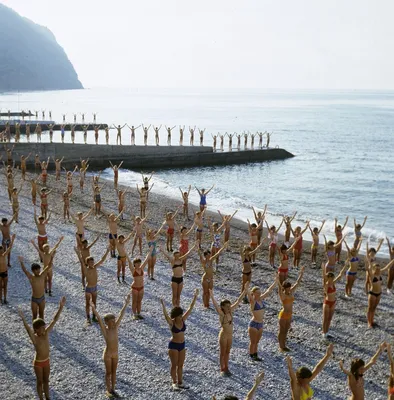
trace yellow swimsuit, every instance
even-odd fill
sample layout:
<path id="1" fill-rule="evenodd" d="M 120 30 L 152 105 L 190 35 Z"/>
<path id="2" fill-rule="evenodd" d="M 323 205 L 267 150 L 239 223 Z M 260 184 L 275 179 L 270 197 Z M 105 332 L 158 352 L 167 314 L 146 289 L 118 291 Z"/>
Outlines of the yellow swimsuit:
<path id="1" fill-rule="evenodd" d="M 311 400 L 313 397 L 314 392 L 312 388 L 310 386 L 309 389 L 305 392 L 303 388 L 301 388 L 302 394 L 301 392 L 300 400 Z"/>

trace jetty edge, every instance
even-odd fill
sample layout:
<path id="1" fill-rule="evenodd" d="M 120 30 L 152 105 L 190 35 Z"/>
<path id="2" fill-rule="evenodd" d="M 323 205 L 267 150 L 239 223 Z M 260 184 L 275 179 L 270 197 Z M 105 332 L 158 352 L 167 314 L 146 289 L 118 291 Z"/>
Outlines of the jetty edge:
<path id="1" fill-rule="evenodd" d="M 215 151 L 209 146 L 162 146 L 124 145 L 53 143 L 24 143 L 15 143 L 14 158 L 17 164 L 19 160 L 18 155 L 38 154 L 42 160 L 50 157 L 55 159 L 64 157 L 63 166 L 69 169 L 80 162 L 80 160 L 89 158 L 90 169 L 100 169 L 107 168 L 110 161 L 114 163 L 123 161 L 123 167 L 130 169 L 156 169 L 228 165 L 263 162 L 277 160 L 284 160 L 295 156 L 283 148 L 271 148 L 224 151 Z M 27 169 L 34 168 L 34 162 L 29 160 L 27 164 Z M 54 163 L 50 162 L 49 169 L 54 169 Z"/>

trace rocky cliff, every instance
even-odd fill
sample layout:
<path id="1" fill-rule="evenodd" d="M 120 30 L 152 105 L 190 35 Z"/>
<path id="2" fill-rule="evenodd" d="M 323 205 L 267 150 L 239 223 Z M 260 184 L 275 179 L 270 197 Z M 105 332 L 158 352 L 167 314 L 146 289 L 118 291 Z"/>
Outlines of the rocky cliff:
<path id="1" fill-rule="evenodd" d="M 26 18 L 22 17 L 11 9 L 0 3 L 0 92 L 11 91 L 52 90 L 75 89 L 82 89 L 83 87 L 74 68 L 63 49 L 57 42 L 55 37 L 50 30 L 45 27 L 38 25 Z"/>

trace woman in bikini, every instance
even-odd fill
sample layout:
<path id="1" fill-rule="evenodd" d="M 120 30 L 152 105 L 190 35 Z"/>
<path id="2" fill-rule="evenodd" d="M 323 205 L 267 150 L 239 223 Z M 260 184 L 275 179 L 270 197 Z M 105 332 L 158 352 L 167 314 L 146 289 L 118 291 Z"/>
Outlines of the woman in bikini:
<path id="1" fill-rule="evenodd" d="M 332 355 L 333 351 L 333 344 L 330 344 L 327 349 L 324 357 L 320 361 L 314 368 L 312 372 L 308 367 L 301 367 L 294 371 L 293 368 L 292 360 L 288 355 L 286 359 L 290 380 L 292 399 L 295 400 L 310 400 L 313 398 L 314 392 L 310 385 L 311 383 L 317 376 L 322 370 L 329 359 Z"/>
<path id="2" fill-rule="evenodd" d="M 363 223 L 364 224 L 357 224 L 356 221 L 355 217 L 354 219 L 354 232 L 355 238 L 353 246 L 355 248 L 357 248 L 360 240 L 362 239 L 362 233 L 361 231 L 362 229 L 365 225 L 367 218 L 367 216 L 365 216 Z"/>
<path id="3" fill-rule="evenodd" d="M 393 293 L 391 291 L 393 285 L 394 279 L 394 265 L 391 267 L 390 268 L 388 273 L 387 288 L 387 293 L 389 294 Z M 394 246 L 391 246 L 390 242 L 388 237 L 386 237 L 387 244 L 389 252 L 390 257 L 390 261 L 394 259 Z"/>
<path id="4" fill-rule="evenodd" d="M 279 348 L 281 352 L 287 352 L 291 350 L 286 346 L 287 336 L 289 330 L 291 325 L 292 316 L 293 312 L 294 294 L 302 279 L 304 273 L 305 267 L 301 267 L 299 275 L 297 280 L 292 286 L 290 282 L 286 281 L 282 283 L 278 280 L 278 293 L 282 304 L 282 308 L 278 315 L 279 323 L 279 329 L 278 336 Z"/>
<path id="5" fill-rule="evenodd" d="M 290 216 L 283 216 L 282 221 L 285 225 L 284 242 L 289 248 L 290 244 L 290 238 L 292 231 L 291 223 L 294 219 L 297 213 L 297 211 L 295 211 L 293 215 L 294 216 L 288 217 Z"/>
<path id="6" fill-rule="evenodd" d="M 366 365 L 363 359 L 357 358 L 352 359 L 351 363 L 350 370 L 346 370 L 343 365 L 344 363 L 342 359 L 339 363 L 339 366 L 342 372 L 347 375 L 348 379 L 348 384 L 351 391 L 352 395 L 351 399 L 360 399 L 360 400 L 365 398 L 364 383 L 364 376 L 365 372 L 371 368 L 375 364 L 381 353 L 386 347 L 386 343 L 384 342 L 380 344 L 380 345 L 376 353 Z"/>
<path id="7" fill-rule="evenodd" d="M 267 205 L 265 205 L 263 212 L 259 211 L 257 213 L 254 207 L 252 207 L 252 208 L 257 226 L 261 226 L 258 228 L 257 237 L 258 243 L 259 245 L 263 236 L 263 225 L 267 209 Z"/>
<path id="8" fill-rule="evenodd" d="M 12 209 L 14 217 L 15 222 L 18 223 L 19 211 L 19 195 L 23 187 L 23 180 L 19 189 L 19 190 L 15 187 L 13 188 L 11 193 L 12 205 Z"/>
<path id="9" fill-rule="evenodd" d="M 202 211 L 196 211 L 195 213 L 194 220 L 194 224 L 196 227 L 196 241 L 198 242 L 200 250 L 202 248 L 201 246 L 202 242 L 203 222 L 203 218 L 205 213 L 205 209 Z"/>
<path id="10" fill-rule="evenodd" d="M 42 161 L 40 165 L 41 171 L 41 178 L 43 186 L 46 186 L 47 178 L 47 174 L 48 176 L 47 170 L 49 165 L 50 157 L 48 157 L 47 161 Z"/>
<path id="11" fill-rule="evenodd" d="M 232 374 L 229 370 L 229 361 L 230 353 L 232 345 L 233 337 L 233 312 L 239 305 L 243 297 L 245 297 L 249 288 L 247 284 L 244 291 L 237 300 L 233 303 L 226 299 L 221 301 L 219 305 L 216 301 L 212 290 L 210 290 L 210 295 L 215 309 L 219 315 L 219 319 L 221 327 L 219 334 L 220 358 L 220 366 L 221 376 L 231 376 Z"/>
<path id="12" fill-rule="evenodd" d="M 168 314 L 163 299 L 160 299 L 164 316 L 171 330 L 172 336 L 168 346 L 168 351 L 171 364 L 171 368 L 170 370 L 172 381 L 172 389 L 176 391 L 187 388 L 183 382 L 183 367 L 185 359 L 185 338 L 184 333 L 186 329 L 185 322 L 190 315 L 196 302 L 199 293 L 198 289 L 195 289 L 194 296 L 192 301 L 188 309 L 185 313 L 181 307 L 174 307 L 171 311 L 169 316 Z"/>
<path id="13" fill-rule="evenodd" d="M 275 256 L 278 240 L 278 233 L 282 225 L 283 221 L 283 219 L 278 229 L 273 225 L 270 227 L 267 221 L 265 220 L 266 225 L 268 230 L 269 246 L 269 262 L 272 267 L 275 267 Z"/>
<path id="14" fill-rule="evenodd" d="M 179 246 L 179 251 L 181 256 L 185 255 L 189 250 L 189 236 L 192 232 L 194 227 L 194 222 L 193 224 L 189 230 L 184 226 L 182 226 L 179 230 L 178 228 L 179 241 L 180 245 Z M 186 263 L 187 259 L 183 259 L 183 267 L 185 273 L 186 271 Z"/>
<path id="15" fill-rule="evenodd" d="M 224 224 L 224 242 L 228 242 L 230 238 L 230 233 L 231 227 L 230 223 L 233 218 L 238 211 L 237 209 L 232 215 L 222 215 L 220 211 L 218 209 L 218 213 L 222 220 L 222 224 Z"/>
<path id="16" fill-rule="evenodd" d="M 76 165 L 73 171 L 67 171 L 67 169 L 63 167 L 66 173 L 67 189 L 68 193 L 72 193 L 73 189 L 73 179 L 72 179 L 74 174 L 78 168 Z"/>
<path id="17" fill-rule="evenodd" d="M 313 228 L 313 231 L 309 225 L 309 229 L 311 233 L 312 238 L 311 251 L 311 261 L 312 265 L 316 265 L 318 249 L 319 247 L 319 235 L 325 223 L 325 220 L 323 220 L 320 229 L 316 227 Z"/>
<path id="18" fill-rule="evenodd" d="M 212 224 L 210 219 L 208 216 L 208 225 L 210 230 L 211 240 L 212 240 L 210 249 L 211 251 L 212 256 L 213 256 L 218 252 L 221 247 L 221 233 L 224 229 L 225 225 L 224 222 L 219 227 L 219 223 L 216 222 Z M 218 266 L 219 262 L 219 257 L 215 257 L 216 263 L 216 267 Z"/>
<path id="19" fill-rule="evenodd" d="M 141 170 L 141 174 L 143 182 L 144 188 L 147 194 L 147 198 L 148 200 L 149 187 L 149 183 L 152 178 L 154 171 L 151 172 L 149 177 L 144 175 L 144 174 Z M 152 185 L 153 187 L 153 184 Z"/>
<path id="20" fill-rule="evenodd" d="M 358 270 L 359 260 L 358 254 L 362 243 L 362 238 L 358 242 L 357 248 L 350 249 L 345 239 L 344 242 L 348 253 L 347 260 L 349 263 L 349 268 L 346 272 L 346 276 L 345 297 L 347 298 L 351 297 L 352 291 L 353 286 L 356 279 L 357 274 Z"/>
<path id="21" fill-rule="evenodd" d="M 337 224 L 338 221 L 336 217 L 335 220 L 335 226 L 336 244 L 335 251 L 336 261 L 339 265 L 340 261 L 341 254 L 342 248 L 342 244 L 343 232 L 346 226 L 348 221 L 348 217 L 346 217 L 345 221 L 343 226 Z"/>
<path id="22" fill-rule="evenodd" d="M 323 306 L 323 311 L 322 334 L 323 338 L 326 339 L 331 336 L 328 333 L 334 313 L 335 309 L 336 299 L 336 290 L 335 283 L 339 281 L 342 277 L 347 267 L 347 263 L 345 265 L 337 276 L 332 272 L 324 273 L 324 264 L 322 264 L 323 278 L 324 299 Z"/>
<path id="23" fill-rule="evenodd" d="M 154 182 L 149 190 L 147 190 L 144 188 L 139 189 L 138 184 L 136 185 L 137 187 L 137 192 L 139 193 L 140 197 L 140 214 L 143 219 L 146 215 L 146 211 L 148 194 L 150 192 L 154 185 Z"/>
<path id="24" fill-rule="evenodd" d="M 253 252 L 259 245 L 258 240 L 258 233 L 260 228 L 261 230 L 263 222 L 262 220 L 258 225 L 254 223 L 250 223 L 249 219 L 247 220 L 248 224 L 248 231 L 250 239 L 249 246 Z M 254 267 L 256 258 L 255 254 L 255 251 L 252 256 L 252 264 Z"/>
<path id="25" fill-rule="evenodd" d="M 200 258 L 201 266 L 204 272 L 202 278 L 201 282 L 203 291 L 203 303 L 206 310 L 210 307 L 210 295 L 209 290 L 213 290 L 214 279 L 214 275 L 213 262 L 227 247 L 229 243 L 226 242 L 221 249 L 219 249 L 213 257 L 209 249 L 203 252 L 199 248 L 198 253 Z"/>
<path id="26" fill-rule="evenodd" d="M 374 263 L 376 260 L 376 256 L 380 249 L 384 240 L 385 239 L 381 238 L 378 243 L 378 247 L 377 248 L 371 247 L 373 248 L 369 248 L 369 244 L 367 240 L 366 247 L 366 256 L 370 264 Z M 367 295 L 370 289 L 370 282 L 368 276 L 367 270 L 366 268 L 365 281 L 365 292 Z"/>
<path id="27" fill-rule="evenodd" d="M 200 207 L 200 212 L 203 212 L 207 207 L 206 197 L 212 189 L 213 189 L 215 185 L 213 185 L 209 190 L 201 189 L 201 192 L 196 186 L 195 188 L 197 191 L 200 197 L 200 201 L 199 205 Z"/>
<path id="28" fill-rule="evenodd" d="M 374 322 L 374 318 L 376 309 L 379 304 L 381 298 L 382 290 L 382 278 L 381 273 L 385 272 L 394 265 L 394 260 L 392 260 L 382 269 L 378 263 L 370 263 L 367 257 L 365 259 L 366 269 L 368 277 L 370 289 L 368 293 L 368 305 L 367 316 L 368 324 L 369 328 L 374 328 L 378 326 L 378 324 Z"/>
<path id="29" fill-rule="evenodd" d="M 127 257 L 129 267 L 133 280 L 131 287 L 132 301 L 132 311 L 134 320 L 140 320 L 144 318 L 141 315 L 141 309 L 142 301 L 144 294 L 144 268 L 148 263 L 154 249 L 153 247 L 149 247 L 149 252 L 143 262 L 140 258 L 135 258 L 132 262 L 128 256 Z"/>
<path id="30" fill-rule="evenodd" d="M 179 230 L 179 226 L 177 224 L 175 219 L 178 213 L 179 209 L 180 208 L 178 208 L 175 213 L 169 212 L 167 212 L 165 218 L 164 222 L 167 226 L 166 239 L 166 247 L 167 251 L 173 252 L 173 241 L 175 230 L 175 229 Z"/>
<path id="31" fill-rule="evenodd" d="M 263 246 L 264 240 L 253 250 L 250 246 L 245 246 L 241 249 L 240 253 L 242 264 L 242 274 L 241 289 L 241 293 L 244 292 L 245 287 L 250 284 L 252 275 L 252 258 L 255 253 Z M 247 304 L 249 299 L 245 296 L 243 300 L 244 303 Z"/>
<path id="32" fill-rule="evenodd" d="M 263 333 L 263 329 L 264 309 L 265 309 L 264 300 L 269 296 L 276 285 L 278 281 L 278 277 L 276 276 L 275 280 L 263 294 L 260 289 L 260 288 L 256 286 L 252 288 L 248 295 L 252 317 L 249 323 L 248 331 L 249 335 L 249 350 L 250 358 L 254 361 L 262 361 L 262 359 L 258 357 L 258 345 Z"/>
<path id="33" fill-rule="evenodd" d="M 345 240 L 346 236 L 345 234 L 340 241 L 341 242 L 335 243 L 331 240 L 327 242 L 326 236 L 324 235 L 323 235 L 325 243 L 325 248 L 328 260 L 325 266 L 324 265 L 324 270 L 326 274 L 329 272 L 335 272 L 336 261 L 336 249 L 337 247 L 342 245 L 343 240 Z"/>
<path id="34" fill-rule="evenodd" d="M 138 242 L 139 249 L 140 251 L 140 255 L 142 255 L 142 240 L 145 229 L 144 224 L 147 218 L 148 217 L 141 219 L 141 217 L 137 216 L 136 217 L 132 216 L 132 219 L 134 223 L 134 227 L 133 228 L 132 233 L 134 233 L 134 237 L 132 249 L 132 254 L 134 254 L 134 250 Z"/>
<path id="35" fill-rule="evenodd" d="M 146 230 L 146 235 L 147 243 L 149 248 L 152 248 L 152 252 L 149 254 L 148 263 L 148 267 L 147 271 L 148 273 L 148 277 L 150 280 L 154 280 L 154 269 L 156 262 L 158 250 L 157 247 L 157 237 L 158 239 L 160 233 L 164 226 L 163 224 L 157 231 L 155 230 L 150 229 Z"/>
<path id="36" fill-rule="evenodd" d="M 278 269 L 279 281 L 281 284 L 287 279 L 288 275 L 288 268 L 289 254 L 294 248 L 297 244 L 299 240 L 303 240 L 299 237 L 297 237 L 289 249 L 285 243 L 280 247 L 278 247 L 278 252 L 280 260 L 280 264 Z"/>
<path id="37" fill-rule="evenodd" d="M 101 192 L 105 185 L 105 183 L 101 188 L 97 185 L 94 186 L 93 190 L 94 204 L 95 216 L 99 216 L 101 213 L 101 205 L 102 203 Z"/>
<path id="38" fill-rule="evenodd" d="M 126 263 L 127 259 L 127 254 L 125 249 L 125 245 L 130 239 L 132 235 L 132 231 L 127 237 L 121 234 L 118 237 L 115 243 L 116 243 L 116 248 L 118 252 L 117 261 L 117 277 L 118 283 L 121 283 L 120 276 L 121 272 L 122 274 L 122 283 L 126 283 L 125 278 Z M 130 268 L 130 263 L 129 266 Z"/>
<path id="39" fill-rule="evenodd" d="M 111 167 L 114 173 L 114 186 L 117 190 L 118 182 L 119 171 L 123 163 L 123 161 L 121 161 L 119 165 L 113 165 L 111 161 L 109 161 Z"/>
<path id="40" fill-rule="evenodd" d="M 189 202 L 189 196 L 191 188 L 191 184 L 190 186 L 189 184 L 188 191 L 183 192 L 181 188 L 179 187 L 180 192 L 181 192 L 183 203 L 183 216 L 185 220 L 189 220 L 189 206 L 188 208 Z"/>
<path id="41" fill-rule="evenodd" d="M 292 230 L 292 235 L 293 233 L 294 239 L 298 241 L 297 242 L 293 248 L 293 265 L 296 269 L 299 266 L 301 258 L 303 246 L 303 239 L 302 235 L 305 233 L 309 226 L 309 222 L 308 220 L 304 229 L 303 229 L 299 226 L 296 227 L 295 230 Z"/>
<path id="42" fill-rule="evenodd" d="M 172 255 L 166 252 L 162 247 L 160 248 L 161 252 L 167 259 L 170 263 L 172 268 L 172 277 L 171 281 L 172 295 L 172 301 L 173 307 L 180 307 L 180 298 L 183 287 L 183 277 L 184 273 L 183 266 L 183 260 L 188 257 L 197 245 L 196 242 L 187 253 L 181 256 L 179 251 L 175 251 Z"/>

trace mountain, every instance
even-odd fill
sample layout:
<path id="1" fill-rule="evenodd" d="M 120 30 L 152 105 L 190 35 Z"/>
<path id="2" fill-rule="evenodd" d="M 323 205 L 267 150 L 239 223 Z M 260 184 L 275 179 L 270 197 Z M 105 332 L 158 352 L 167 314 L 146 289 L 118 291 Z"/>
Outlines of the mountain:
<path id="1" fill-rule="evenodd" d="M 84 89 L 74 68 L 63 49 L 57 42 L 55 37 L 51 31 L 45 27 L 36 24 L 30 20 L 21 16 L 11 9 L 0 3 L 0 92 L 12 91 Z"/>

